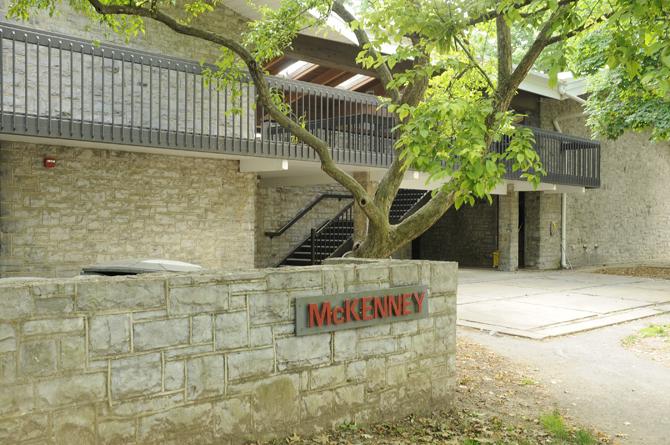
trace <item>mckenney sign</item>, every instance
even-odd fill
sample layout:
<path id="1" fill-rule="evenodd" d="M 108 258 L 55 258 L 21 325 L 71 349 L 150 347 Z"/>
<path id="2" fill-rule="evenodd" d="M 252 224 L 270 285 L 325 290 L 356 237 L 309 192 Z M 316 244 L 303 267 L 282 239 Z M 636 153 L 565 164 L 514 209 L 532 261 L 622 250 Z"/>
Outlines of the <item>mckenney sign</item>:
<path id="1" fill-rule="evenodd" d="M 424 286 L 410 286 L 352 293 L 347 293 L 330 296 L 324 296 L 296 298 L 296 336 L 306 335 L 367 326 L 398 321 L 418 319 L 428 317 L 428 288 Z"/>

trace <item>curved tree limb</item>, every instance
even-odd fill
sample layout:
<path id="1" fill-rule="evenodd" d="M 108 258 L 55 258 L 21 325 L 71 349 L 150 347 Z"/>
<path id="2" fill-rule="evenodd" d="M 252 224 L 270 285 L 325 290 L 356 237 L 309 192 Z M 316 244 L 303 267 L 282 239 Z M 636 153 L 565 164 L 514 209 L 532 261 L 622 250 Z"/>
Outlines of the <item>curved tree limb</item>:
<path id="1" fill-rule="evenodd" d="M 103 3 L 99 0 L 88 0 L 95 10 L 101 15 L 133 15 L 152 19 L 162 23 L 177 33 L 194 37 L 220 45 L 234 52 L 245 64 L 254 83 L 258 97 L 271 116 L 281 125 L 289 129 L 292 134 L 315 150 L 321 161 L 321 169 L 332 178 L 349 190 L 354 196 L 356 201 L 372 224 L 382 227 L 388 224 L 387 220 L 375 205 L 373 201 L 366 191 L 353 177 L 337 166 L 329 152 L 329 147 L 327 143 L 310 132 L 291 119 L 279 110 L 272 101 L 270 89 L 264 76 L 264 72 L 250 51 L 237 41 L 209 31 L 190 26 L 157 9 L 149 9 L 137 6 L 128 5 L 108 4 Z"/>
<path id="2" fill-rule="evenodd" d="M 399 92 L 394 88 L 389 88 L 389 85 L 393 78 L 391 71 L 386 63 L 382 63 L 375 69 L 385 90 L 390 94 L 393 101 L 399 103 L 401 98 Z M 362 51 L 365 45 L 369 45 L 367 50 L 376 59 L 379 55 L 376 50 L 372 48 L 370 39 L 366 32 L 359 27 L 356 27 L 353 31 L 355 34 L 359 43 L 359 47 Z M 356 19 L 339 0 L 333 2 L 332 8 L 333 12 L 343 20 L 351 27 L 351 24 L 356 21 Z"/>
<path id="3" fill-rule="evenodd" d="M 400 240 L 415 238 L 422 234 L 438 221 L 454 203 L 454 193 L 441 190 L 436 194 L 421 208 L 397 225 L 392 226 L 391 237 Z"/>

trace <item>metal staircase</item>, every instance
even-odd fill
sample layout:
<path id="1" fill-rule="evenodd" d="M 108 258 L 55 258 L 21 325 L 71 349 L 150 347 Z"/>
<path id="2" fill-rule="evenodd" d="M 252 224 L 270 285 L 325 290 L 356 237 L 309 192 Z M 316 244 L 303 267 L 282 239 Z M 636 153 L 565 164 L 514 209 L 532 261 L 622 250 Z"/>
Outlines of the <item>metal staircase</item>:
<path id="1" fill-rule="evenodd" d="M 353 220 L 353 201 L 332 218 L 317 228 L 312 228 L 310 234 L 277 265 L 278 267 L 287 266 L 299 266 L 319 264 L 326 258 L 340 256 L 351 249 L 353 242 L 354 225 Z M 389 217 L 392 224 L 396 224 L 414 212 L 426 202 L 431 193 L 422 190 L 400 189 L 392 204 Z"/>

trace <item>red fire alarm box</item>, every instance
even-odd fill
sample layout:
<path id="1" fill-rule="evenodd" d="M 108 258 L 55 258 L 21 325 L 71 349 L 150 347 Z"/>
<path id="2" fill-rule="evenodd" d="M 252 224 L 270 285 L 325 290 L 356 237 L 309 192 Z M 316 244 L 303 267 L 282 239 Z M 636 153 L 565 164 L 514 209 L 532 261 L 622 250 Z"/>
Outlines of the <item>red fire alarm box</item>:
<path id="1" fill-rule="evenodd" d="M 44 167 L 48 169 L 55 168 L 56 166 L 56 159 L 49 157 L 45 157 L 43 161 L 43 163 Z"/>

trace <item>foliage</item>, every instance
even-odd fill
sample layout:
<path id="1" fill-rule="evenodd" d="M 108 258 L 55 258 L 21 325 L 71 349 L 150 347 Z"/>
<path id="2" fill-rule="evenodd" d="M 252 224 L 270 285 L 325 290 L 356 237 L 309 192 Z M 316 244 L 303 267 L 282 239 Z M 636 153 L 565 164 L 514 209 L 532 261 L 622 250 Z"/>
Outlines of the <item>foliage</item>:
<path id="1" fill-rule="evenodd" d="M 562 417 L 558 411 L 555 411 L 550 413 L 546 413 L 540 416 L 540 422 L 550 435 L 561 443 L 563 444 L 586 445 L 596 445 L 598 442 L 589 431 L 584 429 L 572 430 L 568 428 L 563 417 Z"/>
<path id="2" fill-rule="evenodd" d="M 394 249 L 421 234 L 452 205 L 472 204 L 478 199 L 489 198 L 509 165 L 536 186 L 545 172 L 535 150 L 532 132 L 515 124 L 521 117 L 508 108 L 521 82 L 533 67 L 548 73 L 555 83 L 559 72 L 570 67 L 576 74 L 593 78 L 588 106 L 589 122 L 597 133 L 615 138 L 628 129 L 642 130 L 652 127 L 654 138 L 670 137 L 670 4 L 667 0 L 400 0 L 282 0 L 277 7 L 257 6 L 261 19 L 251 22 L 246 34 L 236 39 L 200 27 L 195 19 L 226 5 L 222 0 L 65 0 L 72 8 L 131 38 L 143 32 L 146 18 L 160 21 L 175 31 L 219 44 L 223 48 L 215 63 L 216 69 L 205 69 L 206 76 L 220 88 L 234 88 L 241 76 L 251 75 L 260 101 L 273 118 L 290 129 L 294 141 L 303 141 L 317 152 L 324 172 L 350 190 L 358 202 L 372 203 L 361 207 L 369 220 L 369 243 L 361 243 L 363 255 L 388 256 Z M 390 167 L 373 200 L 366 190 L 332 160 L 327 142 L 308 132 L 303 117 L 292 112 L 280 95 L 268 87 L 261 74 L 264 63 L 283 54 L 299 32 L 307 28 L 327 29 L 327 20 L 335 14 L 344 22 L 357 37 L 360 51 L 355 61 L 378 75 L 388 95 L 382 104 L 399 117 L 397 150 L 400 161 Z M 387 205 L 397 193 L 401 177 L 410 168 L 424 171 L 439 185 L 429 203 L 397 226 L 390 226 Z M 10 16 L 26 19 L 37 9 L 56 14 L 62 0 L 11 0 Z M 382 244 L 384 248 L 372 249 L 371 244 Z"/>
<path id="3" fill-rule="evenodd" d="M 666 48 L 661 52 L 654 49 L 664 47 L 664 43 L 658 41 L 650 47 L 641 46 L 633 50 L 634 63 L 619 62 L 615 55 L 609 54 L 609 48 L 616 46 L 613 35 L 603 28 L 583 38 L 580 42 L 571 63 L 575 72 L 590 77 L 589 94 L 586 110 L 589 116 L 589 124 L 596 135 L 614 139 L 618 138 L 627 130 L 645 131 L 650 130 L 654 139 L 670 139 L 670 77 L 664 78 L 658 77 L 663 73 L 670 74 L 667 70 L 670 65 L 670 51 Z"/>
<path id="4" fill-rule="evenodd" d="M 623 339 L 622 342 L 624 346 L 629 346 L 637 343 L 640 339 L 656 337 L 660 338 L 664 338 L 668 341 L 670 341 L 670 324 L 660 325 L 655 324 L 651 324 L 646 327 L 641 329 L 638 333 L 631 335 Z"/>

